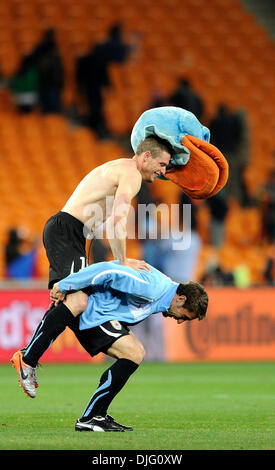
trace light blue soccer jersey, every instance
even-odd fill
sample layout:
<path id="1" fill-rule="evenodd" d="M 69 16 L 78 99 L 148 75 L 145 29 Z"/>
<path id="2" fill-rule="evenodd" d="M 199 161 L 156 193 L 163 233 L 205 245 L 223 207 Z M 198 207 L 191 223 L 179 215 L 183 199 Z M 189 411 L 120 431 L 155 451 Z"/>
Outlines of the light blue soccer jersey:
<path id="1" fill-rule="evenodd" d="M 110 320 L 117 320 L 130 324 L 136 324 L 152 314 L 162 312 L 167 312 L 179 284 L 173 281 L 165 275 L 153 267 L 149 265 L 151 271 L 137 271 L 133 269 L 122 265 L 118 261 L 94 263 L 76 273 L 71 274 L 58 283 L 61 292 L 66 293 L 92 286 L 93 290 L 92 294 L 88 298 L 88 302 L 86 310 L 81 314 L 79 326 L 81 330 L 95 327 Z"/>

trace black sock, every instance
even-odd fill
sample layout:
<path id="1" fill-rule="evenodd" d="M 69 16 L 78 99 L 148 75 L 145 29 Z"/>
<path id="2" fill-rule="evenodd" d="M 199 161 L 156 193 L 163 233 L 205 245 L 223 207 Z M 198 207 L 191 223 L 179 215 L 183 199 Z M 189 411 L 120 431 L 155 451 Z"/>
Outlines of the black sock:
<path id="1" fill-rule="evenodd" d="M 55 339 L 61 334 L 74 318 L 74 317 L 68 308 L 62 303 L 56 307 L 47 311 L 42 320 L 31 341 L 27 347 L 24 353 L 24 362 L 32 367 L 36 366 L 40 358 L 43 354 L 48 348 Z"/>
<path id="2" fill-rule="evenodd" d="M 21 350 L 25 351 L 29 348 L 36 338 L 38 333 L 39 332 L 41 327 L 43 324 L 46 317 L 50 311 L 54 308 L 56 307 L 52 306 L 46 311 L 41 321 L 37 327 L 35 331 L 32 336 L 32 337 L 26 347 Z"/>
<path id="3" fill-rule="evenodd" d="M 88 404 L 80 420 L 83 422 L 90 420 L 93 416 L 105 416 L 110 403 L 126 383 L 130 376 L 135 372 L 139 365 L 139 364 L 127 359 L 118 359 L 113 365 L 102 374 L 98 387 Z"/>

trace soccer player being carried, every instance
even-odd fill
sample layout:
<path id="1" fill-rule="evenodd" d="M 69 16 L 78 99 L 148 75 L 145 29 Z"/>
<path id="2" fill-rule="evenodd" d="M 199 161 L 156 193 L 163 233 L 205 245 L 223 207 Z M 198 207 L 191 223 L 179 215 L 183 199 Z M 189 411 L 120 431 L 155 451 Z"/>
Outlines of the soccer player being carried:
<path id="1" fill-rule="evenodd" d="M 130 267 L 138 271 L 142 269 L 149 270 L 148 266 L 145 261 L 127 258 L 126 244 L 127 232 L 127 220 L 132 200 L 140 190 L 142 181 L 153 182 L 159 176 L 164 175 L 173 152 L 172 148 L 168 142 L 156 137 L 149 137 L 141 141 L 133 157 L 114 160 L 97 167 L 84 177 L 64 206 L 62 210 L 48 220 L 45 225 L 43 233 L 43 241 L 49 262 L 49 290 L 57 282 L 70 274 L 84 268 L 87 264 L 86 249 L 86 235 L 96 233 L 104 223 L 107 236 L 115 260 L 119 261 L 121 265 Z M 45 349 L 45 344 L 49 344 L 71 324 L 77 314 L 68 310 L 61 302 L 58 306 L 51 305 L 36 330 L 25 350 L 18 351 L 13 355 L 12 362 L 18 368 L 24 356 L 24 362 L 33 367 L 37 366 L 31 360 L 33 347 L 41 356 Z M 78 305 L 78 314 L 86 309 L 88 296 L 84 290 L 79 290 L 70 294 L 73 302 Z M 35 377 L 37 387 L 37 378 Z"/>
<path id="2" fill-rule="evenodd" d="M 142 344 L 129 329 L 129 325 L 137 324 L 153 314 L 161 313 L 165 316 L 174 318 L 178 324 L 196 319 L 201 320 L 205 317 L 208 305 L 208 296 L 206 291 L 199 283 L 191 281 L 183 283 L 173 281 L 152 266 L 148 265 L 149 270 L 142 270 L 138 271 L 117 261 L 96 263 L 68 276 L 54 285 L 52 296 L 56 303 L 61 302 L 71 319 L 70 327 L 85 350 L 92 356 L 102 352 L 117 360 L 102 374 L 97 388 L 91 398 L 82 415 L 75 424 L 75 430 L 80 431 L 122 432 L 132 430 L 132 427 L 119 424 L 107 413 L 110 404 L 139 366 L 145 356 L 145 352 Z M 16 367 L 21 385 L 25 392 L 34 399 L 36 394 L 35 379 L 36 366 L 40 357 L 35 348 L 31 348 L 28 358 L 28 362 L 22 359 L 20 366 Z M 86 310 L 82 313 L 76 298 L 70 292 L 88 288 L 90 289 Z M 50 346 L 45 337 L 44 348 Z"/>

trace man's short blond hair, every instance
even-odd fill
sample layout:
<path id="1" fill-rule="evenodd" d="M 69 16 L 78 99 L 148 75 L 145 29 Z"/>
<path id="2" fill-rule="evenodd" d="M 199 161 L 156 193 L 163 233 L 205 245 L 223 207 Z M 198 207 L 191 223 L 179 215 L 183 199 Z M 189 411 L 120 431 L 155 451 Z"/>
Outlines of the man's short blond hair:
<path id="1" fill-rule="evenodd" d="M 153 158 L 154 158 L 158 157 L 160 153 L 165 151 L 171 155 L 172 155 L 173 151 L 172 147 L 169 142 L 163 139 L 156 137 L 151 136 L 141 141 L 137 148 L 136 153 L 137 155 L 141 155 L 143 152 L 150 151 Z"/>

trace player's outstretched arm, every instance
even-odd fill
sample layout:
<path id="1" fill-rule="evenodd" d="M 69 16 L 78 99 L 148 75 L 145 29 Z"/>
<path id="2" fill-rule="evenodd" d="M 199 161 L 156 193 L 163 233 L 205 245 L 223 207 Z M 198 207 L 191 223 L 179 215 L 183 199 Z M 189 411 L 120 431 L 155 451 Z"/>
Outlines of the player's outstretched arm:
<path id="1" fill-rule="evenodd" d="M 150 269 L 146 263 L 142 260 L 129 259 L 126 254 L 127 250 L 126 242 L 127 236 L 127 222 L 131 206 L 132 199 L 134 198 L 140 189 L 142 180 L 140 174 L 137 170 L 131 173 L 125 172 L 120 176 L 119 183 L 115 196 L 112 213 L 106 224 L 107 235 L 112 252 L 115 260 L 119 260 L 121 264 L 132 268 L 139 271 L 143 269 L 150 271 Z"/>

